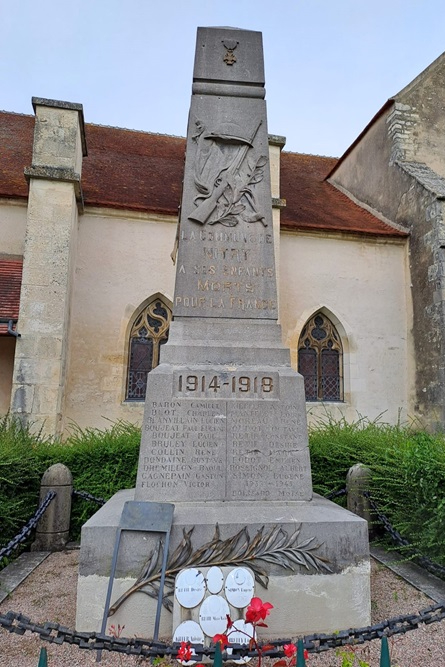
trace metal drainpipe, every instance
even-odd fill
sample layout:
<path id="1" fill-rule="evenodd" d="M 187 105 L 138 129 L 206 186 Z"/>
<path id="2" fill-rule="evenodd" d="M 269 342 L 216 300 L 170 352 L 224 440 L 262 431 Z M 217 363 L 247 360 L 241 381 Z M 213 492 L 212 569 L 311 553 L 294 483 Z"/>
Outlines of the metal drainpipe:
<path id="1" fill-rule="evenodd" d="M 17 332 L 17 331 L 13 329 L 13 325 L 14 321 L 13 319 L 9 319 L 8 322 L 8 330 L 7 328 L 8 334 L 9 334 L 17 338 L 22 336 L 21 335 L 21 334 Z"/>

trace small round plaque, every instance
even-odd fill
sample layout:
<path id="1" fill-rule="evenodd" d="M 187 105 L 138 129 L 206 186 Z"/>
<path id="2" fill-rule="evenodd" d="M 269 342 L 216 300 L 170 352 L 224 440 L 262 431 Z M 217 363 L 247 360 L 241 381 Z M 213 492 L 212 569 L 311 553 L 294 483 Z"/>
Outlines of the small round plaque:
<path id="1" fill-rule="evenodd" d="M 225 594 L 230 604 L 237 608 L 242 608 L 248 605 L 254 595 L 254 578 L 250 571 L 245 568 L 240 567 L 233 570 L 227 575 L 225 587 Z"/>
<path id="2" fill-rule="evenodd" d="M 192 608 L 197 606 L 203 598 L 205 593 L 205 580 L 202 572 L 195 568 L 190 568 L 182 571 L 177 576 L 175 584 L 175 594 L 180 605 L 186 608 Z"/>
<path id="3" fill-rule="evenodd" d="M 222 596 L 212 595 L 205 599 L 200 608 L 199 615 L 199 621 L 203 631 L 207 636 L 212 637 L 216 634 L 221 634 L 225 632 L 227 625 L 227 616 L 230 612 L 228 603 Z"/>
<path id="4" fill-rule="evenodd" d="M 224 577 L 222 571 L 219 567 L 213 566 L 208 570 L 206 578 L 207 588 L 210 593 L 215 594 L 219 593 L 223 587 Z"/>
<path id="5" fill-rule="evenodd" d="M 233 624 L 230 634 L 230 641 L 231 643 L 244 645 L 249 643 L 250 638 L 254 637 L 255 633 L 254 627 L 249 623 L 245 623 L 244 619 L 238 619 Z M 246 656 L 246 657 L 231 660 L 236 664 L 242 665 L 250 661 L 250 657 Z M 227 647 L 227 654 L 232 655 L 232 649 Z"/>
<path id="6" fill-rule="evenodd" d="M 173 642 L 189 642 L 193 644 L 204 644 L 204 635 L 200 626 L 197 622 L 190 620 L 186 620 L 179 625 L 174 632 L 173 637 Z M 186 666 L 194 665 L 198 661 L 194 660 L 184 661 L 178 660 L 179 663 Z M 194 649 L 192 649 L 193 656 L 195 653 Z"/>

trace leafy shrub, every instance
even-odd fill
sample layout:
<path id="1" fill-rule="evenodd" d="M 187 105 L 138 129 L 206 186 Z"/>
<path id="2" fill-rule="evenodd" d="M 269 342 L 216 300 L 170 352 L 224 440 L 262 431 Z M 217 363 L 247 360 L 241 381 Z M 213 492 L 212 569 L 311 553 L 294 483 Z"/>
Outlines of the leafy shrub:
<path id="1" fill-rule="evenodd" d="M 34 455 L 37 444 L 45 442 L 39 435 L 31 436 L 29 430 L 21 426 L 20 421 L 12 420 L 7 416 L 0 419 L 0 546 L 6 545 L 11 538 L 15 536 L 38 507 L 40 480 L 46 466 L 39 467 Z"/>
<path id="2" fill-rule="evenodd" d="M 371 469 L 371 493 L 381 509 L 399 532 L 415 545 L 420 553 L 424 553 L 445 565 L 445 437 L 443 433 L 433 435 L 423 432 L 417 432 L 411 427 L 376 423 L 361 419 L 354 423 L 327 421 L 319 424 L 310 430 L 310 445 L 314 490 L 324 496 L 330 491 L 344 487 L 346 474 L 351 466 L 359 461 Z"/>
<path id="3" fill-rule="evenodd" d="M 360 462 L 369 467 L 372 473 L 371 484 L 372 495 L 393 525 L 422 552 L 445 565 L 445 434 L 432 435 L 406 426 L 394 426 L 360 419 L 353 423 L 328 419 L 311 428 L 309 433 L 314 491 L 323 495 L 344 487 L 347 471 L 355 463 Z M 17 421 L 6 417 L 0 420 L 0 542 L 3 546 L 20 530 L 38 506 L 39 486 L 42 474 L 53 463 L 61 462 L 68 466 L 73 475 L 74 488 L 107 499 L 120 489 L 135 487 L 140 436 L 140 427 L 131 424 L 120 422 L 105 430 L 75 428 L 65 442 L 33 435 Z M 98 508 L 94 503 L 75 498 L 73 502 L 72 521 L 72 539 L 79 539 L 81 526 Z"/>
<path id="4" fill-rule="evenodd" d="M 65 442 L 33 435 L 29 428 L 22 427 L 17 420 L 5 416 L 0 422 L 0 509 L 1 545 L 6 544 L 21 528 L 34 512 L 38 505 L 40 481 L 45 470 L 51 465 L 59 462 L 65 464 L 73 474 L 74 488 L 89 492 L 95 496 L 107 499 L 119 489 L 135 487 L 140 437 L 140 430 L 137 426 L 126 423 L 118 423 L 104 431 L 76 428 Z M 99 507 L 94 503 L 74 498 L 72 512 L 71 531 L 73 539 L 79 539 L 81 526 Z"/>

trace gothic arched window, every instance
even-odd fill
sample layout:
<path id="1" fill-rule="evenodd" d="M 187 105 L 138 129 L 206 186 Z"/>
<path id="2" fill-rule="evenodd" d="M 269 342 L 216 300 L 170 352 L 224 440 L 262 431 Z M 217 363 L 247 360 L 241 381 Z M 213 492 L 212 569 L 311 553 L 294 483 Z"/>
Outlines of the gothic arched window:
<path id="1" fill-rule="evenodd" d="M 343 401 L 343 360 L 341 339 L 333 324 L 326 315 L 319 312 L 308 321 L 303 329 L 299 340 L 298 351 L 298 370 L 304 378 L 306 398 L 307 401 Z"/>
<path id="2" fill-rule="evenodd" d="M 128 366 L 126 393 L 126 400 L 133 401 L 144 401 L 146 393 L 147 374 L 160 363 L 160 347 L 167 341 L 172 314 L 170 306 L 160 297 L 153 297 L 136 317 L 130 332 L 129 343 Z"/>

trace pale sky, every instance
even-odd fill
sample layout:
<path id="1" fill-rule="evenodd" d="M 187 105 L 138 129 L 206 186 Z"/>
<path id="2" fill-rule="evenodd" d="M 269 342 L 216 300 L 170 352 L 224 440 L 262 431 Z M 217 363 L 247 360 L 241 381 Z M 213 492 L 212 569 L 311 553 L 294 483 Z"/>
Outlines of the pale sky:
<path id="1" fill-rule="evenodd" d="M 190 98 L 197 26 L 230 26 L 261 31 L 263 35 L 269 132 L 287 137 L 286 150 L 315 154 L 340 156 L 389 97 L 397 93 L 445 50 L 445 0 L 65 0 L 0 0 L 0 109 L 32 114 L 31 97 L 36 96 L 82 103 L 86 122 L 185 136 Z"/>

